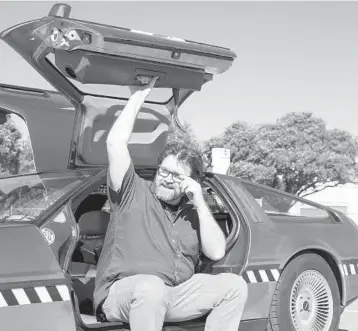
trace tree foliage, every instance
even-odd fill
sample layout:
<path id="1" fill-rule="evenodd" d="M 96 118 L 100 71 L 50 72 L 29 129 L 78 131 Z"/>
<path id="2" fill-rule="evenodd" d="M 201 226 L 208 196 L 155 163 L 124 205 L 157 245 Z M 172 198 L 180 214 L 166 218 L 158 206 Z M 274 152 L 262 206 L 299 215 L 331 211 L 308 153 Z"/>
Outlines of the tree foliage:
<path id="1" fill-rule="evenodd" d="M 313 116 L 312 113 L 289 113 L 276 121 L 276 123 L 251 126 L 243 122 L 237 122 L 228 127 L 222 135 L 211 139 L 205 143 L 204 153 L 209 154 L 212 147 L 222 147 L 231 149 L 231 159 L 230 174 L 302 196 L 308 195 L 326 188 L 356 181 L 357 140 L 350 133 L 337 129 L 331 130 L 327 129 L 325 122 L 321 119 Z"/>
<path id="2" fill-rule="evenodd" d="M 184 132 L 178 128 L 175 124 L 172 124 L 170 128 L 169 133 L 167 140 L 167 142 L 178 141 L 178 142 L 182 142 L 186 145 L 191 147 L 201 152 L 203 147 L 201 143 L 196 137 L 191 127 L 188 123 L 184 123 L 183 127 L 185 131 Z"/>
<path id="3" fill-rule="evenodd" d="M 10 118 L 8 121 L 0 126 L 0 176 L 12 175 L 31 172 L 35 170 L 33 159 L 31 147 L 28 141 L 23 140 L 20 133 Z"/>

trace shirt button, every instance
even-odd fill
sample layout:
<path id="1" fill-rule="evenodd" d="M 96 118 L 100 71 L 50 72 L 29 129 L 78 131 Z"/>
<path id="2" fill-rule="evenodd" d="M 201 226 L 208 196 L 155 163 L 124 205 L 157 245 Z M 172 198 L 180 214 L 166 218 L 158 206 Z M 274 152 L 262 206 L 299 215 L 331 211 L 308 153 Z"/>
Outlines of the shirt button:
<path id="1" fill-rule="evenodd" d="M 177 256 L 179 258 L 182 256 L 180 255 L 182 254 L 178 253 Z"/>

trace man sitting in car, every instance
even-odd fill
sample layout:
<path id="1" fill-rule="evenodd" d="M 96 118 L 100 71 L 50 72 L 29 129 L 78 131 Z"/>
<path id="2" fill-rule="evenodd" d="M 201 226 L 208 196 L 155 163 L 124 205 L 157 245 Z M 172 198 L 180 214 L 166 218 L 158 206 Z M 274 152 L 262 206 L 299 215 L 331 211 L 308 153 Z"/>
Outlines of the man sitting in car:
<path id="1" fill-rule="evenodd" d="M 107 140 L 107 148 L 109 161 L 108 182 L 108 192 L 111 208 L 111 217 L 97 269 L 94 300 L 97 317 L 102 321 L 119 321 L 128 322 L 132 331 L 142 331 L 144 326 L 146 331 L 160 331 L 165 321 L 174 322 L 195 319 L 208 313 L 205 330 L 237 331 L 247 297 L 247 284 L 239 275 L 226 273 L 216 275 L 193 273 L 202 251 L 210 260 L 219 260 L 224 257 L 226 246 L 224 234 L 216 222 L 205 202 L 200 184 L 203 173 L 203 161 L 200 154 L 188 147 L 178 143 L 169 144 L 159 157 L 159 166 L 153 182 L 149 182 L 137 176 L 128 149 L 128 144 L 138 112 L 154 86 L 157 78 L 142 77 L 142 83 L 146 85 L 134 91 L 123 111 L 110 130 Z"/>

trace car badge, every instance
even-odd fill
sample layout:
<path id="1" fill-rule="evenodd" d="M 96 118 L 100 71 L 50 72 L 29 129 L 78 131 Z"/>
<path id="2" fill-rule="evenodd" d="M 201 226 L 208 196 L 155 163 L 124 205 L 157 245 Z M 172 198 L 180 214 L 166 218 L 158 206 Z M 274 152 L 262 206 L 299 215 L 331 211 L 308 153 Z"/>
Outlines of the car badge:
<path id="1" fill-rule="evenodd" d="M 53 244 L 53 243 L 55 240 L 55 235 L 53 231 L 47 228 L 42 228 L 41 231 L 44 237 L 49 245 Z"/>

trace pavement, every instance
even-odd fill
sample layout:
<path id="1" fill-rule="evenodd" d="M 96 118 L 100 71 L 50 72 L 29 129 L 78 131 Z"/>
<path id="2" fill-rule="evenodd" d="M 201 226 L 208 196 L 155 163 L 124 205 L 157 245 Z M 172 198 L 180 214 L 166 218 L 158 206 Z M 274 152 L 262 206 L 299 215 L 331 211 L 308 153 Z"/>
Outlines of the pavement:
<path id="1" fill-rule="evenodd" d="M 345 309 L 344 313 L 342 314 L 341 319 L 340 327 L 339 331 L 358 331 L 358 301 L 356 301 Z"/>

